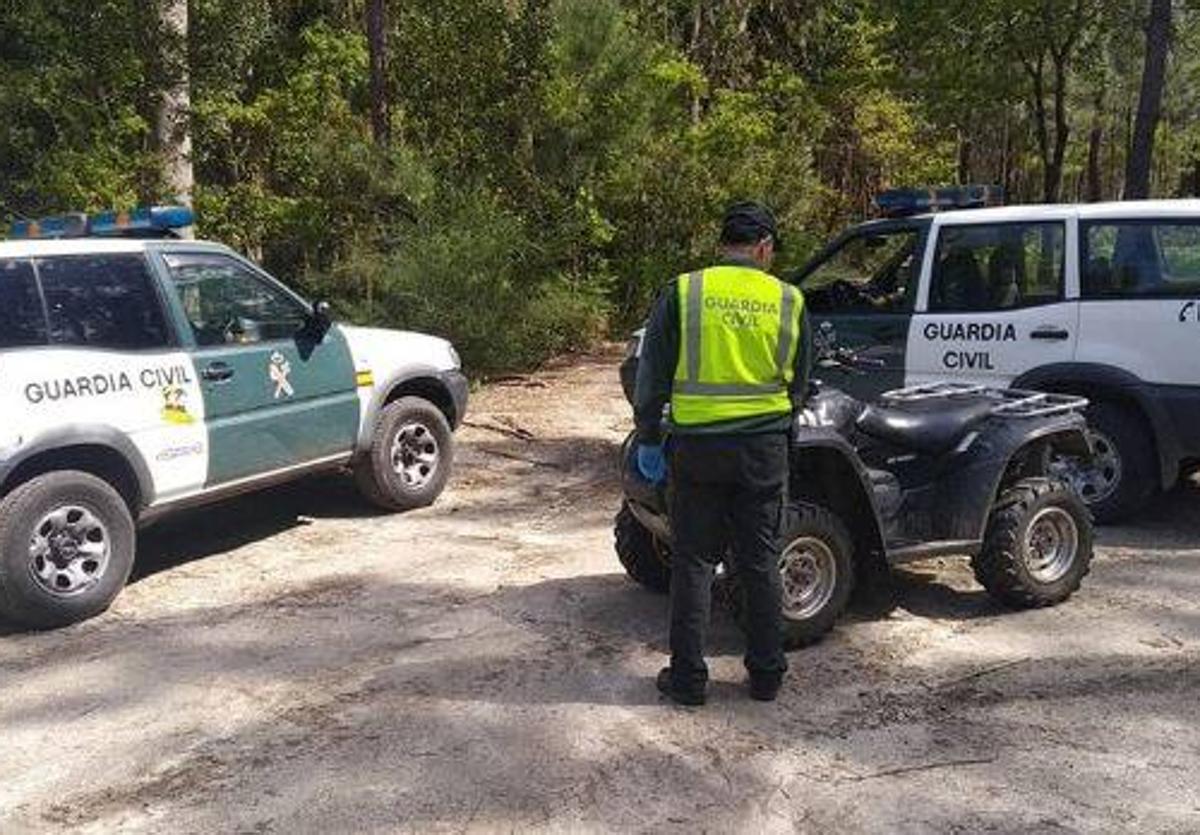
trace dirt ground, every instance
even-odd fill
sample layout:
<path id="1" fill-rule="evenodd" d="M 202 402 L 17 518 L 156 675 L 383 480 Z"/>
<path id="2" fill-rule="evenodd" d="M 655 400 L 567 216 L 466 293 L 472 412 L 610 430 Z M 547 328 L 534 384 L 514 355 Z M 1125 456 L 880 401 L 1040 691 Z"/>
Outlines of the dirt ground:
<path id="1" fill-rule="evenodd" d="M 715 619 L 710 703 L 700 710 L 661 704 L 652 677 L 664 661 L 665 600 L 626 581 L 612 551 L 616 453 L 629 422 L 611 351 L 476 394 L 451 488 L 434 508 L 394 518 L 370 513 L 344 478 L 312 480 L 179 517 L 143 533 L 138 575 L 106 616 L 56 633 L 24 634 L 0 626 L 0 832 L 312 832 L 604 830 L 865 832 L 1200 831 L 1200 731 L 1196 722 L 1200 651 L 1200 486 L 1189 484 L 1159 502 L 1136 526 L 1104 529 L 1096 563 L 1080 594 L 1056 609 L 1016 614 L 998 608 L 974 585 L 964 560 L 937 560 L 897 574 L 892 591 L 863 602 L 828 640 L 791 656 L 793 671 L 777 704 L 754 704 L 743 693 L 739 634 L 722 614 Z M 531 433 L 529 441 L 501 431 L 514 426 Z"/>

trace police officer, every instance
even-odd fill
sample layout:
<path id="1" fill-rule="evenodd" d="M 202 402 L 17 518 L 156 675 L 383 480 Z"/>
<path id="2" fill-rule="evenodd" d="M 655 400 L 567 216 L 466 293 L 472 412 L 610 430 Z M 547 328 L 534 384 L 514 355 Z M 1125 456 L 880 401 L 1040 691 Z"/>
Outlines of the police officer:
<path id="1" fill-rule="evenodd" d="M 670 515 L 674 539 L 670 601 L 670 665 L 658 673 L 657 688 L 677 703 L 699 705 L 705 702 L 708 672 L 703 655 L 714 568 L 728 546 L 745 594 L 748 632 L 745 659 L 753 699 L 775 700 L 788 664 L 783 653 L 778 554 L 788 468 L 788 443 L 793 407 L 807 389 L 810 348 L 801 293 L 767 273 L 780 242 L 774 217 L 765 206 L 745 201 L 729 208 L 722 221 L 720 265 L 680 276 L 663 290 L 645 331 L 636 384 L 637 466 L 643 477 L 658 483 L 665 479 L 669 460 L 671 476 Z M 671 404 L 668 453 L 661 437 L 663 406 Z"/>

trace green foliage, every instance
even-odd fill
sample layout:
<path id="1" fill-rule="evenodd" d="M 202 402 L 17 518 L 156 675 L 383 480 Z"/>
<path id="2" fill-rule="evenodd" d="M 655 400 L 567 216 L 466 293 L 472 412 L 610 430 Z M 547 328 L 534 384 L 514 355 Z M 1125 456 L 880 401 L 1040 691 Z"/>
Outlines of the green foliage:
<path id="1" fill-rule="evenodd" d="M 432 209 L 410 226 L 391 251 L 347 259 L 328 275 L 312 278 L 315 292 L 335 295 L 343 300 L 342 311 L 358 321 L 392 327 L 408 327 L 453 338 L 466 363 L 476 374 L 528 367 L 549 355 L 584 348 L 603 335 L 608 306 L 600 290 L 575 283 L 563 275 L 547 279 L 538 274 L 534 248 L 517 217 L 484 191 L 440 194 Z"/>
<path id="2" fill-rule="evenodd" d="M 355 321 L 436 331 L 454 339 L 477 374 L 527 366 L 635 323 L 670 276 L 711 261 L 720 210 L 733 199 L 762 199 L 777 209 L 787 246 L 778 271 L 800 265 L 832 232 L 872 211 L 872 197 L 881 188 L 968 180 L 1003 183 L 1018 200 L 1041 199 L 1049 140 L 1057 137 L 1055 55 L 1062 57 L 1062 196 L 1079 200 L 1092 183 L 1104 197 L 1119 198 L 1142 61 L 1145 0 L 411 0 L 387 3 L 386 77 L 391 142 L 381 148 L 370 132 L 369 52 L 361 3 L 342 0 L 189 0 L 188 66 L 199 234 L 235 245 L 305 291 L 326 296 Z M 162 164 L 152 137 L 158 98 L 175 71 L 155 21 L 159 0 L 100 0 L 90 3 L 0 1 L 0 220 L 79 208 L 126 207 L 162 197 Z M 1200 125 L 1197 3 L 1177 4 L 1174 48 L 1153 182 L 1160 195 L 1200 191 Z M 1043 61 L 1041 96 L 1034 82 Z"/>

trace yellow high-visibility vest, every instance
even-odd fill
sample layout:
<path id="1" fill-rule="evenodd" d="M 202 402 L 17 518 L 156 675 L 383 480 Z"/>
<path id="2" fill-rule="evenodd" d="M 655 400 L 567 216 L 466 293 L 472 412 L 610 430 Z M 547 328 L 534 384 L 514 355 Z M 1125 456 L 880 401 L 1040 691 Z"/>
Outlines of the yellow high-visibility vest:
<path id="1" fill-rule="evenodd" d="M 671 409 L 672 423 L 681 426 L 704 425 L 745 418 L 788 413 L 793 409 L 788 389 L 794 378 L 794 366 L 799 344 L 803 297 L 799 290 L 758 269 L 739 266 L 718 266 L 678 277 L 681 334 L 679 357 L 672 390 Z"/>

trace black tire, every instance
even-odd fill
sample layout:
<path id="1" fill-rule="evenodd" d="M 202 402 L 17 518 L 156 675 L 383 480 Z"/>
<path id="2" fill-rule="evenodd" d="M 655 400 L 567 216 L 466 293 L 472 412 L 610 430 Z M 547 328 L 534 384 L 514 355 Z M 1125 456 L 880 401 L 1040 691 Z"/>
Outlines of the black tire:
<path id="1" fill-rule="evenodd" d="M 805 565 L 811 560 L 827 566 L 832 573 L 827 591 L 819 594 L 820 600 L 809 605 L 797 605 L 801 598 L 795 598 L 789 607 L 789 586 L 794 584 L 785 576 L 780 578 L 784 585 L 783 636 L 785 649 L 796 649 L 815 643 L 831 630 L 848 605 L 855 586 L 855 565 L 853 540 L 845 526 L 835 515 L 823 507 L 807 503 L 794 503 L 787 508 L 782 531 L 780 565 L 781 573 L 787 570 L 785 563 L 798 560 Z M 746 627 L 744 593 L 738 582 L 735 569 L 730 578 L 733 587 L 728 597 L 739 625 Z"/>
<path id="2" fill-rule="evenodd" d="M 1079 588 L 1083 578 L 1089 572 L 1093 551 L 1093 531 L 1089 510 L 1076 491 L 1066 481 L 1056 478 L 1028 478 L 1017 482 L 1004 491 L 991 512 L 982 548 L 972 561 L 975 577 L 993 597 L 1014 608 L 1034 608 L 1054 605 L 1067 599 Z M 1048 567 L 1039 573 L 1038 553 L 1030 549 L 1030 528 L 1033 523 L 1056 525 L 1066 518 L 1075 530 L 1074 551 L 1052 570 Z"/>
<path id="3" fill-rule="evenodd" d="M 669 548 L 638 520 L 627 503 L 623 503 L 615 519 L 615 549 L 619 559 L 629 577 L 641 585 L 657 593 L 669 592 L 671 575 Z"/>
<path id="4" fill-rule="evenodd" d="M 1147 423 L 1135 408 L 1110 401 L 1099 400 L 1090 404 L 1085 413 L 1097 452 L 1098 467 L 1106 469 L 1099 477 L 1110 471 L 1117 482 L 1106 495 L 1101 491 L 1099 498 L 1092 498 L 1096 488 L 1088 485 L 1089 479 L 1075 483 L 1097 522 L 1107 525 L 1127 518 L 1142 509 L 1155 494 L 1157 486 L 1157 469 L 1154 446 Z M 1116 457 L 1114 466 L 1110 454 Z"/>
<path id="5" fill-rule="evenodd" d="M 454 453 L 453 433 L 445 416 L 434 404 L 422 398 L 409 396 L 401 398 L 383 408 L 377 418 L 369 451 L 356 462 L 354 469 L 356 481 L 360 491 L 367 500 L 387 511 L 403 511 L 427 506 L 433 503 L 443 490 L 451 472 Z M 407 457 L 415 447 L 420 453 L 434 456 L 433 465 L 423 472 L 419 460 L 410 464 L 410 481 L 393 465 L 393 455 L 398 436 L 403 432 L 407 433 L 404 441 L 405 451 L 396 454 Z"/>
<path id="6" fill-rule="evenodd" d="M 75 471 L 59 471 L 38 476 L 23 484 L 0 501 L 0 615 L 25 626 L 40 629 L 60 627 L 95 616 L 107 609 L 126 583 L 133 567 L 136 545 L 136 531 L 129 507 L 113 487 L 91 474 Z M 82 544 L 104 546 L 105 557 L 73 556 L 75 546 Z M 35 555 L 33 543 L 41 538 L 46 555 Z M 61 511 L 58 522 L 47 520 L 56 511 Z M 74 571 L 58 566 L 58 560 L 64 560 Z M 78 588 L 68 588 L 73 578 L 81 583 Z"/>

